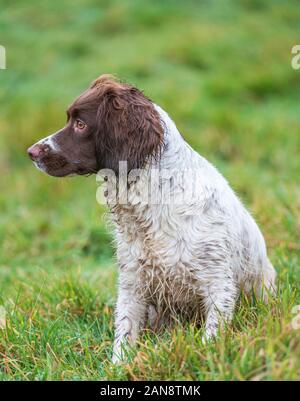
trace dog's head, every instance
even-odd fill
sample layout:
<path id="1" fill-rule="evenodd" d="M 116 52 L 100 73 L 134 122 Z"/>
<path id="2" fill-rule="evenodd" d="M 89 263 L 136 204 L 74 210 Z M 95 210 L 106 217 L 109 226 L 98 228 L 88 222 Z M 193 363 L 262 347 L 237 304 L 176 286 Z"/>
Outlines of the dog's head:
<path id="1" fill-rule="evenodd" d="M 104 75 L 93 82 L 89 88 L 79 96 L 67 110 L 67 123 L 61 130 L 39 141 L 28 149 L 28 153 L 36 166 L 50 175 L 59 177 L 76 174 L 85 174 L 96 173 L 99 169 L 107 168 L 118 172 L 119 161 L 127 161 L 128 170 L 136 168 L 141 168 L 150 157 L 158 155 L 163 143 L 163 128 L 158 114 L 152 102 L 137 89 L 127 84 L 121 83 L 110 76 Z"/>

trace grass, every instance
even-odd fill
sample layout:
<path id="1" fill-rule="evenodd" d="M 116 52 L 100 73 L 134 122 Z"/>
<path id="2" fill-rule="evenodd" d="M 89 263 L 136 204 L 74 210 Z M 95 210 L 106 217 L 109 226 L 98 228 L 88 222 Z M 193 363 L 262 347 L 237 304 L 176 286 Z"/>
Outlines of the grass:
<path id="1" fill-rule="evenodd" d="M 16 2 L 0 0 L 0 40 L 7 50 L 7 70 L 0 70 L 0 211 L 0 291 L 2 307 L 0 311 L 0 379 L 5 380 L 193 379 L 204 380 L 300 380 L 300 333 L 292 323 L 294 318 L 293 307 L 300 304 L 300 244 L 300 202 L 299 175 L 300 123 L 299 108 L 300 72 L 291 68 L 291 49 L 299 38 L 300 7 L 297 1 L 246 0 L 221 2 L 213 1 L 121 1 L 72 0 Z M 193 147 L 216 165 L 227 178 L 256 218 L 266 238 L 270 257 L 278 273 L 279 294 L 267 307 L 256 300 L 240 300 L 234 321 L 213 344 L 203 345 L 201 341 L 202 332 L 191 325 L 178 326 L 157 336 L 149 332 L 143 335 L 129 362 L 123 366 L 113 367 L 110 362 L 113 333 L 113 311 L 116 295 L 117 269 L 113 255 L 111 232 L 105 218 L 105 209 L 96 203 L 96 182 L 94 178 L 54 179 L 35 170 L 25 155 L 26 148 L 36 140 L 58 129 L 65 121 L 64 109 L 95 77 L 105 72 L 114 73 L 138 86 L 171 114 L 184 136 Z"/>

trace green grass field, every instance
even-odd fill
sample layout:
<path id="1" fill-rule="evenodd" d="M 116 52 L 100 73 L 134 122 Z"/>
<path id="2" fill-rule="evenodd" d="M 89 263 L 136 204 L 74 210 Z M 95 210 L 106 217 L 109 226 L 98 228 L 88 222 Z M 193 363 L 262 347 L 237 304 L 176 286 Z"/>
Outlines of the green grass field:
<path id="1" fill-rule="evenodd" d="M 21 2 L 0 0 L 0 44 L 7 48 L 7 69 L 0 72 L 0 304 L 0 380 L 132 380 L 173 379 L 218 380 L 300 380 L 300 330 L 295 328 L 293 307 L 300 304 L 300 179 L 300 115 L 299 111 L 300 71 L 291 69 L 291 47 L 300 41 L 300 6 L 298 1 L 262 0 L 193 1 L 83 0 L 59 0 Z M 110 229 L 105 217 L 106 209 L 96 203 L 96 177 L 56 179 L 39 172 L 27 158 L 26 148 L 35 141 L 59 129 L 66 120 L 64 111 L 74 98 L 95 78 L 102 73 L 113 73 L 136 85 L 170 113 L 184 136 L 193 147 L 218 167 L 254 215 L 266 237 L 270 258 L 278 273 L 278 296 L 266 306 L 257 301 L 240 300 L 234 322 L 214 343 L 203 345 L 201 341 L 202 332 L 191 325 L 176 327 L 157 336 L 150 332 L 143 335 L 129 362 L 121 366 L 112 366 L 110 361 L 113 332 L 113 312 L 116 295 L 117 272 Z"/>

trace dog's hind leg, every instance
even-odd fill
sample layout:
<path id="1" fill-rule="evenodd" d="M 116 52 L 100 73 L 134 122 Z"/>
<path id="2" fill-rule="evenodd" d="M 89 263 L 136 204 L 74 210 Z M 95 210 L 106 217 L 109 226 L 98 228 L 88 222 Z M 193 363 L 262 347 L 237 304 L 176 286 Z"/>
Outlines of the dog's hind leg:
<path id="1" fill-rule="evenodd" d="M 255 293 L 258 298 L 262 298 L 265 303 L 268 303 L 269 295 L 275 294 L 276 292 L 276 272 L 273 266 L 269 260 L 268 258 L 259 277 L 255 280 L 254 287 Z"/>
<path id="2" fill-rule="evenodd" d="M 237 298 L 239 291 L 235 281 L 230 274 L 223 273 L 216 276 L 206 287 L 203 296 L 203 302 L 205 318 L 205 336 L 204 340 L 216 336 L 219 329 L 225 323 L 229 323 L 232 319 Z"/>

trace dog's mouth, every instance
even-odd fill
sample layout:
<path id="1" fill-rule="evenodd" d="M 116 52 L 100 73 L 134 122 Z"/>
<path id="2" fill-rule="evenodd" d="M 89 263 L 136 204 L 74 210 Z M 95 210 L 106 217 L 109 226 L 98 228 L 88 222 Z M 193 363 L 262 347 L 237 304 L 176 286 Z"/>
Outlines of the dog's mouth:
<path id="1" fill-rule="evenodd" d="M 61 177 L 81 175 L 85 175 L 95 173 L 98 171 L 91 171 L 84 168 L 80 160 L 76 160 L 70 161 L 64 156 L 57 153 L 49 153 L 33 161 L 34 165 L 41 171 L 51 176 L 56 177 Z"/>
<path id="2" fill-rule="evenodd" d="M 62 177 L 77 174 L 76 168 L 76 164 L 74 165 L 67 160 L 64 156 L 57 154 L 51 154 L 49 153 L 35 160 L 32 161 L 38 169 L 42 171 L 51 176 L 58 177 Z"/>

